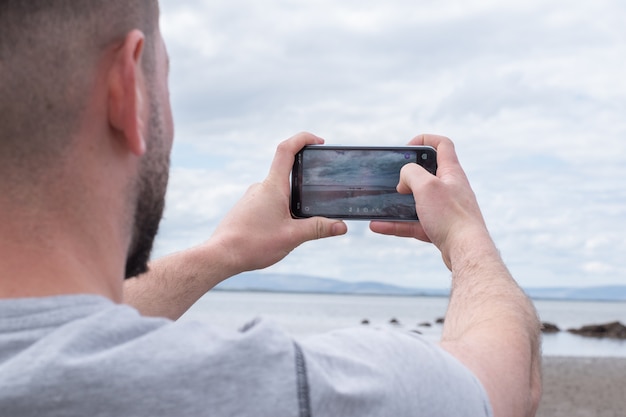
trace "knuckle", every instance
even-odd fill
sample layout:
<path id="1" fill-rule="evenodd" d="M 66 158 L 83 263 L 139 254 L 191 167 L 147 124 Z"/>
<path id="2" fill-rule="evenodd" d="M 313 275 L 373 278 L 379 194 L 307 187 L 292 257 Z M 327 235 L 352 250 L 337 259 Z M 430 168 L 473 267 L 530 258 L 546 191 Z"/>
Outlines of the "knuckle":
<path id="1" fill-rule="evenodd" d="M 325 237 L 325 227 L 324 222 L 320 219 L 316 219 L 315 226 L 315 238 L 318 239 Z"/>
<path id="2" fill-rule="evenodd" d="M 290 140 L 289 139 L 282 141 L 277 147 L 277 152 L 281 153 L 284 152 L 288 151 L 290 148 Z"/>

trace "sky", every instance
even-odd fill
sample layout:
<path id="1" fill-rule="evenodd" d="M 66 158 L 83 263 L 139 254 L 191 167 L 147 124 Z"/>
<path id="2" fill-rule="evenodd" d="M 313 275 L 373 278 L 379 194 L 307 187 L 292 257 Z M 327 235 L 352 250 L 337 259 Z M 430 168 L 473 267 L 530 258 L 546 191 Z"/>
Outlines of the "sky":
<path id="1" fill-rule="evenodd" d="M 363 145 L 402 145 L 421 132 L 450 136 L 476 194 L 493 237 L 514 277 L 524 287 L 579 286 L 626 284 L 626 31 L 626 3 L 618 0 L 524 1 L 468 0 L 323 0 L 307 1 L 285 0 L 162 1 L 161 26 L 171 60 L 170 87 L 176 130 L 165 215 L 155 246 L 155 257 L 184 249 L 209 239 L 218 222 L 252 183 L 263 181 L 279 142 L 303 130 L 325 138 L 328 144 Z M 435 248 L 417 240 L 375 235 L 365 222 L 349 222 L 346 236 L 305 243 L 266 272 L 322 276 L 347 281 L 375 281 L 410 287 L 447 288 L 450 276 Z"/>

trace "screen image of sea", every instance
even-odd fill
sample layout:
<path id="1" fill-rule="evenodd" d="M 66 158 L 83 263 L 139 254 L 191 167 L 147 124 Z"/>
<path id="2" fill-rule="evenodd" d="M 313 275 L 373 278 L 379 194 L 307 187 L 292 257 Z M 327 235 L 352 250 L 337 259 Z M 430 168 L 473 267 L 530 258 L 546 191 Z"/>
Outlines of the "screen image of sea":
<path id="1" fill-rule="evenodd" d="M 414 196 L 400 194 L 396 191 L 401 169 L 406 163 L 417 162 L 417 153 L 413 151 L 383 150 L 376 149 L 360 150 L 343 150 L 321 149 L 304 153 L 303 158 L 302 183 L 302 205 L 304 213 L 311 215 L 346 217 L 393 217 L 401 219 L 416 219 Z"/>

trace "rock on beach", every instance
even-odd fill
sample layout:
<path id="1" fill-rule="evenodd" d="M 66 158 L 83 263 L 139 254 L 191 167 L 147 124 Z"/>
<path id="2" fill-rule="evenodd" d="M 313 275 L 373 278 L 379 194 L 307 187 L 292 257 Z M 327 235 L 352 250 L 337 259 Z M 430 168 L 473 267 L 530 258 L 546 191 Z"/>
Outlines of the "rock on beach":
<path id="1" fill-rule="evenodd" d="M 541 327 L 541 331 L 544 333 L 556 333 L 561 331 L 559 327 L 556 325 L 552 323 L 547 322 L 543 322 Z"/>
<path id="2" fill-rule="evenodd" d="M 618 321 L 604 324 L 587 325 L 577 329 L 568 329 L 568 332 L 587 337 L 606 338 L 626 340 L 626 327 Z"/>

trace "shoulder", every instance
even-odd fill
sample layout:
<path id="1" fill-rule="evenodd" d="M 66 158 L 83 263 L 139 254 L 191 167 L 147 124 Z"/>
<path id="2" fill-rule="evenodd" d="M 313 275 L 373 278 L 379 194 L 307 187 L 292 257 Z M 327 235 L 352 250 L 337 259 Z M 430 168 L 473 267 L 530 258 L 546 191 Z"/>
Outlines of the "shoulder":
<path id="1" fill-rule="evenodd" d="M 33 318 L 22 322 L 22 327 L 29 326 L 33 331 L 21 332 L 20 348 L 8 355 L 0 356 L 0 366 L 7 371 L 0 380 L 0 409 L 10 399 L 11 415 L 41 414 L 70 416 L 77 415 L 203 415 L 209 410 L 226 415 L 273 415 L 260 410 L 269 410 L 278 415 L 296 415 L 297 404 L 296 360 L 293 340 L 276 326 L 264 321 L 256 322 L 242 331 L 224 329 L 205 323 L 190 321 L 173 322 L 167 319 L 142 317 L 134 308 L 91 299 L 80 307 L 73 298 L 62 305 L 50 303 L 31 308 Z"/>
<path id="2" fill-rule="evenodd" d="M 312 337 L 302 342 L 311 388 L 312 401 L 324 410 L 323 414 L 352 415 L 346 411 L 358 408 L 368 415 L 414 416 L 417 412 L 432 416 L 491 416 L 491 411 L 487 395 L 476 377 L 456 359 L 437 345 L 421 337 L 417 334 L 390 329 L 355 328 Z"/>
<path id="3" fill-rule="evenodd" d="M 210 369 L 212 376 L 222 371 L 236 373 L 241 367 L 270 366 L 267 357 L 278 358 L 285 356 L 293 359 L 293 339 L 278 326 L 269 321 L 258 319 L 247 324 L 241 329 L 228 329 L 205 322 L 190 320 L 180 320 L 175 322 L 164 318 L 144 317 L 131 307 L 123 305 L 112 305 L 106 308 L 68 325 L 66 329 L 59 329 L 59 339 L 64 340 L 60 349 L 70 349 L 77 356 L 114 356 L 117 363 L 126 362 L 124 372 L 137 363 L 158 363 L 160 376 L 169 372 L 176 374 L 187 372 L 190 377 L 197 375 L 200 369 Z M 142 368 L 138 375 L 150 374 L 152 368 Z M 227 361 L 231 365 L 238 363 L 239 367 L 234 369 L 224 365 Z"/>

